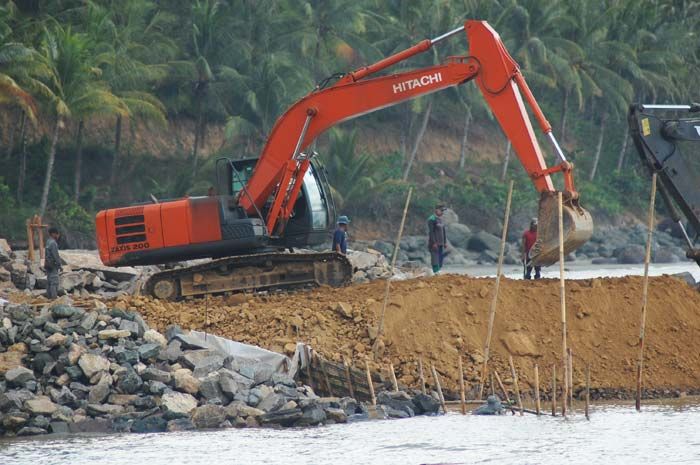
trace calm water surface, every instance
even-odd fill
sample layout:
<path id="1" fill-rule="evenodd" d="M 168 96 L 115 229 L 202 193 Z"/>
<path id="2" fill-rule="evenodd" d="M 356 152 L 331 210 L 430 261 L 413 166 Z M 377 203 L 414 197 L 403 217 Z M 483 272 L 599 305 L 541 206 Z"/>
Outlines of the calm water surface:
<path id="1" fill-rule="evenodd" d="M 306 429 L 289 429 L 281 430 L 255 429 L 139 435 L 116 435 L 0 441 L 0 461 L 3 465 L 30 464 L 106 465 L 110 464 L 189 465 L 240 464 L 341 464 L 346 465 L 375 464 L 474 463 L 521 464 L 695 464 L 700 463 L 700 403 L 694 401 L 686 404 L 645 406 L 641 415 L 628 405 L 593 407 L 590 423 L 580 412 L 566 419 L 532 415 L 491 417 L 463 416 L 453 413 L 440 417 L 419 417 L 411 419 L 367 422 Z"/>

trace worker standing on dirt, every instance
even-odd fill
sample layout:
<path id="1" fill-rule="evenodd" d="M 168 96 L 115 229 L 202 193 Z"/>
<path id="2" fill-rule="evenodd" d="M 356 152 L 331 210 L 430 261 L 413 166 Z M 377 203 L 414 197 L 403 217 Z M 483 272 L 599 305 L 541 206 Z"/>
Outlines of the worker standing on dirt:
<path id="1" fill-rule="evenodd" d="M 334 233 L 333 239 L 332 250 L 342 255 L 347 255 L 347 233 L 348 225 L 350 221 L 348 217 L 343 215 L 338 218 L 337 223 L 337 227 Z"/>
<path id="2" fill-rule="evenodd" d="M 441 270 L 447 246 L 446 227 L 442 219 L 443 213 L 447 208 L 443 205 L 437 205 L 435 208 L 434 214 L 428 218 L 428 245 L 431 256 L 431 264 L 433 272 L 437 273 Z"/>
<path id="3" fill-rule="evenodd" d="M 62 269 L 62 265 L 59 253 L 58 245 L 58 241 L 60 238 L 60 233 L 57 228 L 52 227 L 48 230 L 49 234 L 49 238 L 46 243 L 45 252 L 45 260 L 44 267 L 47 277 L 47 297 L 52 300 L 57 298 L 59 283 L 59 274 Z"/>
<path id="4" fill-rule="evenodd" d="M 537 239 L 537 218 L 532 218 L 529 229 L 523 233 L 521 250 L 522 256 L 522 261 L 525 268 L 524 273 L 524 279 L 531 279 L 531 276 L 533 268 L 531 261 L 530 252 Z M 535 279 L 541 279 L 541 266 L 534 266 L 535 274 Z"/>

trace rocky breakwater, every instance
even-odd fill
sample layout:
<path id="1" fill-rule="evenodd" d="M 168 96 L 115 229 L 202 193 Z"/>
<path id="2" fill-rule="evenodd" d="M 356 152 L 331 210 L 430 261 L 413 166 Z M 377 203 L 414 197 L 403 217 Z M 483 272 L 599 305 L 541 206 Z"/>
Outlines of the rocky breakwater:
<path id="1" fill-rule="evenodd" d="M 320 397 L 308 386 L 301 385 L 286 373 L 274 371 L 269 364 L 236 358 L 213 348 L 175 326 L 168 327 L 164 334 L 150 328 L 139 314 L 122 308 L 77 309 L 67 300 L 39 309 L 24 305 L 6 305 L 0 312 L 0 434 L 5 436 L 93 432 L 154 432 L 212 428 L 272 426 L 305 426 L 345 422 L 352 419 L 398 417 L 437 413 L 438 405 L 435 396 L 383 392 L 379 394 L 379 407 L 371 408 L 350 398 Z"/>

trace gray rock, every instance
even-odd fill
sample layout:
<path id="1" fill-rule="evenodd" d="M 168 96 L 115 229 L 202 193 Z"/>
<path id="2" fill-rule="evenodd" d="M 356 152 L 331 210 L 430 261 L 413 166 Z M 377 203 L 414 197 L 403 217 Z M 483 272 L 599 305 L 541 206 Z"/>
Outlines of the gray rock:
<path id="1" fill-rule="evenodd" d="M 52 401 L 58 404 L 63 405 L 76 406 L 77 398 L 72 391 L 65 386 L 62 386 L 60 390 L 52 388 L 49 391 L 49 396 L 51 397 Z"/>
<path id="2" fill-rule="evenodd" d="M 461 248 L 467 248 L 467 245 L 471 236 L 471 230 L 467 225 L 456 223 L 454 223 L 449 225 L 446 229 L 447 236 L 449 241 L 453 246 Z"/>
<path id="3" fill-rule="evenodd" d="M 412 402 L 415 407 L 415 414 L 437 414 L 440 407 L 440 403 L 432 397 L 426 394 L 421 393 L 413 397 Z"/>
<path id="4" fill-rule="evenodd" d="M 140 314 L 136 313 L 134 316 L 133 321 L 137 324 L 138 328 L 138 337 L 140 338 L 144 336 L 145 332 L 149 330 L 150 329 L 146 322 L 145 321 Z"/>
<path id="5" fill-rule="evenodd" d="M 329 422 L 336 423 L 345 423 L 348 421 L 348 417 L 346 413 L 343 409 L 330 407 L 323 410 L 325 410 L 326 417 Z"/>
<path id="6" fill-rule="evenodd" d="M 80 313 L 79 309 L 72 307 L 68 305 L 60 304 L 55 304 L 50 307 L 51 314 L 55 319 L 70 318 Z M 63 288 L 67 292 L 71 291 L 65 287 Z"/>
<path id="7" fill-rule="evenodd" d="M 142 380 L 136 372 L 132 369 L 129 369 L 119 375 L 116 385 L 119 392 L 126 394 L 133 394 L 139 391 L 139 390 L 143 384 Z"/>
<path id="8" fill-rule="evenodd" d="M 160 345 L 164 350 L 168 346 L 168 342 L 166 338 L 162 334 L 157 331 L 153 329 L 149 329 L 144 333 L 143 338 L 146 343 L 154 343 Z"/>
<path id="9" fill-rule="evenodd" d="M 170 432 L 187 431 L 194 430 L 195 426 L 189 418 L 179 418 L 172 420 L 168 421 L 166 428 L 166 431 Z"/>
<path id="10" fill-rule="evenodd" d="M 167 385 L 159 381 L 151 381 L 149 382 L 148 383 L 148 392 L 149 392 L 154 395 L 161 395 L 168 389 Z"/>
<path id="11" fill-rule="evenodd" d="M 178 415 L 183 416 L 188 415 L 191 411 L 197 407 L 197 401 L 193 396 L 189 394 L 171 391 L 166 391 L 161 398 L 161 407 L 165 413 L 172 414 L 174 419 Z"/>
<path id="12" fill-rule="evenodd" d="M 264 425 L 271 425 L 292 426 L 303 417 L 303 411 L 299 408 L 293 408 L 295 409 L 284 410 L 280 410 L 273 412 L 268 412 L 259 418 L 260 423 Z"/>
<path id="13" fill-rule="evenodd" d="M 181 365 L 190 369 L 194 369 L 197 364 L 201 362 L 210 357 L 218 356 L 222 357 L 220 353 L 214 350 L 205 349 L 203 350 L 191 350 L 185 351 L 178 361 Z"/>
<path id="14" fill-rule="evenodd" d="M 24 404 L 24 408 L 31 413 L 35 415 L 50 415 L 55 412 L 57 408 L 56 404 L 53 403 L 49 397 L 44 396 L 40 396 L 33 399 L 27 400 Z"/>
<path id="15" fill-rule="evenodd" d="M 277 385 L 282 385 L 287 386 L 292 388 L 296 388 L 296 382 L 291 378 L 285 374 L 281 373 L 273 373 L 270 380 L 272 384 Z"/>
<path id="16" fill-rule="evenodd" d="M 49 431 L 53 434 L 67 434 L 70 432 L 69 427 L 67 422 L 61 421 L 54 421 L 49 423 Z"/>
<path id="17" fill-rule="evenodd" d="M 158 344 L 149 343 L 147 344 L 141 345 L 138 349 L 139 356 L 141 360 L 148 360 L 156 357 L 159 353 L 161 348 Z"/>
<path id="18" fill-rule="evenodd" d="M 184 350 L 194 350 L 207 349 L 207 346 L 200 342 L 199 338 L 196 338 L 187 334 L 181 333 L 177 333 L 172 337 L 180 341 Z"/>
<path id="19" fill-rule="evenodd" d="M 111 415 L 117 415 L 123 413 L 124 407 L 120 405 L 104 404 L 88 404 L 86 409 L 88 414 L 92 416 Z"/>
<path id="20" fill-rule="evenodd" d="M 110 366 L 109 360 L 104 357 L 97 355 L 86 353 L 81 355 L 78 363 L 84 374 L 89 378 L 91 378 L 96 374 L 101 371 L 108 371 Z"/>
<path id="21" fill-rule="evenodd" d="M 95 310 L 84 315 L 80 322 L 79 326 L 86 331 L 90 331 L 94 326 L 97 322 L 98 314 Z"/>
<path id="22" fill-rule="evenodd" d="M 312 426 L 317 425 L 326 421 L 326 412 L 320 406 L 316 405 L 312 405 L 308 407 L 303 409 L 303 414 L 301 418 L 295 423 L 295 426 Z"/>
<path id="23" fill-rule="evenodd" d="M 481 252 L 487 250 L 498 251 L 500 247 L 500 238 L 492 234 L 488 233 L 484 231 L 480 231 L 470 237 L 467 244 L 467 248 L 472 251 Z"/>
<path id="24" fill-rule="evenodd" d="M 166 327 L 165 336 L 168 342 L 172 342 L 171 341 L 175 336 L 179 334 L 183 334 L 183 331 L 180 326 L 175 324 L 171 324 Z"/>
<path id="25" fill-rule="evenodd" d="M 99 418 L 89 418 L 78 422 L 69 423 L 69 429 L 70 433 L 105 433 L 112 432 L 113 428 L 113 422 L 111 419 Z"/>
<path id="26" fill-rule="evenodd" d="M 618 263 L 623 264 L 638 264 L 644 262 L 645 252 L 645 248 L 640 245 L 634 244 L 618 248 L 614 251 L 614 255 L 617 259 Z"/>
<path id="27" fill-rule="evenodd" d="M 18 410 L 22 409 L 24 402 L 35 397 L 32 393 L 24 389 L 20 389 L 18 390 L 12 390 L 5 393 L 0 393 L 0 412 L 7 412 L 13 410 Z"/>
<path id="28" fill-rule="evenodd" d="M 225 369 L 219 372 L 219 386 L 221 391 L 229 400 L 233 399 L 236 394 L 239 390 L 238 384 L 233 377 L 228 375 L 228 370 Z"/>
<path id="29" fill-rule="evenodd" d="M 218 428 L 226 419 L 226 413 L 224 407 L 217 405 L 208 404 L 197 408 L 191 413 L 191 421 L 198 429 L 211 428 Z"/>
<path id="30" fill-rule="evenodd" d="M 198 361 L 195 365 L 193 371 L 193 375 L 198 378 L 204 377 L 211 373 L 216 371 L 223 367 L 224 361 L 224 357 L 219 354 L 214 354 Z"/>
<path id="31" fill-rule="evenodd" d="M 199 393 L 207 400 L 219 399 L 220 400 L 224 398 L 222 391 L 219 384 L 220 378 L 219 373 L 211 373 L 204 378 L 200 379 Z"/>
<path id="32" fill-rule="evenodd" d="M 190 370 L 186 369 L 181 369 L 174 372 L 172 376 L 175 388 L 180 391 L 189 393 L 190 394 L 195 394 L 199 392 L 200 382 L 197 378 L 193 377 Z"/>
<path id="33" fill-rule="evenodd" d="M 410 397 L 406 393 L 401 391 L 397 392 L 382 391 L 377 396 L 377 402 L 387 406 L 391 409 L 405 412 L 408 417 L 411 417 L 415 415 L 415 406 Z"/>
<path id="34" fill-rule="evenodd" d="M 43 415 L 40 415 L 33 417 L 29 422 L 28 426 L 36 427 L 46 429 L 48 429 L 50 423 L 49 418 Z"/>
<path id="35" fill-rule="evenodd" d="M 114 348 L 115 357 L 118 363 L 123 364 L 128 364 L 132 365 L 139 362 L 139 353 L 135 350 L 130 350 L 119 346 Z"/>
<path id="36" fill-rule="evenodd" d="M 171 379 L 171 374 L 165 371 L 150 367 L 141 372 L 141 378 L 146 381 L 158 381 L 166 384 L 170 383 Z"/>
<path id="37" fill-rule="evenodd" d="M 98 338 L 101 340 L 118 339 L 123 338 L 127 338 L 131 336 L 131 334 L 128 330 L 110 329 L 106 329 L 98 332 Z"/>
<path id="38" fill-rule="evenodd" d="M 46 430 L 42 428 L 35 427 L 31 427 L 27 426 L 29 427 L 24 427 L 20 429 L 17 433 L 18 436 L 27 436 L 32 435 L 47 434 L 47 430 Z"/>
<path id="39" fill-rule="evenodd" d="M 166 429 L 168 422 L 163 416 L 153 416 L 135 420 L 133 424 L 132 423 L 131 431 L 137 433 L 149 433 L 162 432 L 166 431 Z"/>
<path id="40" fill-rule="evenodd" d="M 167 346 L 166 350 L 160 354 L 166 360 L 171 363 L 176 362 L 183 354 L 181 347 L 181 342 L 178 340 L 172 340 Z"/>
<path id="41" fill-rule="evenodd" d="M 5 379 L 9 386 L 18 387 L 23 387 L 28 381 L 35 380 L 35 376 L 33 371 L 27 368 L 23 367 L 19 367 L 8 370 L 5 374 Z"/>
<path id="42" fill-rule="evenodd" d="M 109 382 L 108 377 L 103 377 L 95 386 L 91 387 L 88 396 L 88 402 L 92 404 L 99 404 L 105 401 L 105 399 L 109 396 L 111 387 L 111 382 Z"/>
<path id="43" fill-rule="evenodd" d="M 83 375 L 83 373 L 82 369 L 78 366 L 67 366 L 69 367 L 65 367 L 65 372 L 69 375 L 71 379 L 76 380 L 80 379 Z"/>
<path id="44" fill-rule="evenodd" d="M 346 414 L 349 417 L 357 413 L 358 413 L 358 402 L 354 399 L 350 397 L 344 397 L 338 401 L 339 406 Z"/>
<path id="45" fill-rule="evenodd" d="M 139 333 L 139 327 L 137 323 L 133 321 L 126 320 L 122 320 L 119 326 L 119 330 L 124 330 L 129 332 L 132 337 L 138 337 Z"/>
<path id="46" fill-rule="evenodd" d="M 257 408 L 267 412 L 273 411 L 279 409 L 286 403 L 288 399 L 284 396 L 280 394 L 276 393 L 271 393 L 261 399 L 261 401 L 257 404 Z"/>
<path id="47" fill-rule="evenodd" d="M 46 322 L 44 325 L 44 331 L 48 333 L 49 334 L 62 334 L 63 332 L 63 328 L 59 325 L 56 323 L 50 322 Z"/>

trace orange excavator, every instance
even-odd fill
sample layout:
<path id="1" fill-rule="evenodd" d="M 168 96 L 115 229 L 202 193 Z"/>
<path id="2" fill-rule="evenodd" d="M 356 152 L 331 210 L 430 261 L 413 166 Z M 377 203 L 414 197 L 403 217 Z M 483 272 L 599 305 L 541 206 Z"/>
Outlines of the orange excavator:
<path id="1" fill-rule="evenodd" d="M 538 240 L 534 247 L 533 264 L 548 265 L 558 261 L 558 235 L 557 194 L 551 176 L 557 172 L 563 175 L 565 253 L 574 250 L 589 239 L 593 228 L 592 217 L 580 205 L 572 174 L 573 166 L 567 160 L 517 64 L 507 51 L 498 34 L 484 21 L 467 20 L 461 27 L 433 39 L 426 39 L 403 51 L 343 75 L 332 84 L 318 87 L 290 107 L 277 121 L 259 158 L 246 160 L 217 160 L 217 182 L 225 185 L 222 195 L 171 200 L 102 211 L 96 217 L 97 242 L 103 264 L 115 266 L 158 264 L 198 258 L 214 258 L 203 264 L 161 271 L 150 277 L 145 290 L 157 298 L 174 300 L 184 297 L 236 291 L 316 285 L 340 286 L 351 281 L 353 269 L 346 257 L 336 253 L 285 253 L 286 249 L 319 244 L 327 240 L 329 229 L 334 226 L 335 209 L 324 171 L 308 147 L 325 130 L 341 122 L 402 102 L 474 80 L 540 195 Z M 443 64 L 394 74 L 372 77 L 382 70 L 428 50 L 450 37 L 465 31 L 470 47 L 468 56 L 449 56 Z M 560 159 L 558 164 L 547 167 L 526 109 L 526 103 Z"/>

